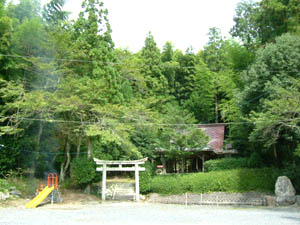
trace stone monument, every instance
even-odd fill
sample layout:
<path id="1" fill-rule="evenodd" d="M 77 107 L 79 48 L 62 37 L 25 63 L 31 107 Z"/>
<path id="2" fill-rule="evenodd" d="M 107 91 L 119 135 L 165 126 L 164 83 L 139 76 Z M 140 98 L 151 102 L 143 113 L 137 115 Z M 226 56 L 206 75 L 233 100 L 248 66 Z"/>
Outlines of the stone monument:
<path id="1" fill-rule="evenodd" d="M 279 176 L 277 179 L 275 186 L 276 204 L 276 205 L 281 206 L 286 206 L 295 204 L 296 200 L 296 192 L 289 178 L 285 176 Z"/>

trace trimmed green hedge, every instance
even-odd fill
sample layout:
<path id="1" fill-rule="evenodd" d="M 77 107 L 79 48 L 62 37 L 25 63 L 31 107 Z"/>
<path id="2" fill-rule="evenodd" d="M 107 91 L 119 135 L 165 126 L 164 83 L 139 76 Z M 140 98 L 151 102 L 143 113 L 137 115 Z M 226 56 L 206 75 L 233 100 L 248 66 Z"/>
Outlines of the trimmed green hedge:
<path id="1" fill-rule="evenodd" d="M 220 192 L 247 192 L 252 191 L 273 192 L 275 183 L 277 178 L 280 173 L 277 169 L 269 168 L 264 168 L 260 169 L 240 169 L 220 171 L 205 173 L 185 174 L 157 176 L 153 177 L 151 184 L 151 192 L 162 194 L 179 194 L 188 192 L 195 193 Z"/>
<path id="2" fill-rule="evenodd" d="M 204 167 L 206 171 L 211 172 L 209 171 L 214 171 L 229 170 L 241 168 L 249 168 L 249 162 L 248 164 L 249 159 L 247 158 L 224 158 L 220 159 L 217 159 L 209 160 L 204 163 Z"/>

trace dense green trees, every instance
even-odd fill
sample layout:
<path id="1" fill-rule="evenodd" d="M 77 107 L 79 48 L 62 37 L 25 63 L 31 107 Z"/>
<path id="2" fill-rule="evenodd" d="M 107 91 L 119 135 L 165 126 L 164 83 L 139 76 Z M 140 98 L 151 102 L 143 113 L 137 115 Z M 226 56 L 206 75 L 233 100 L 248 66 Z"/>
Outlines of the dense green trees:
<path id="1" fill-rule="evenodd" d="M 263 143 L 265 148 L 273 151 L 273 156 L 278 163 L 285 163 L 281 161 L 288 156 L 292 159 L 292 153 L 296 148 L 298 140 L 298 111 L 299 75 L 300 47 L 299 43 L 300 39 L 298 36 L 286 34 L 276 38 L 276 43 L 267 44 L 265 48 L 258 51 L 255 62 L 251 66 L 246 81 L 245 89 L 241 92 L 242 96 L 241 103 L 242 109 L 247 115 L 250 111 L 250 117 L 254 124 L 254 129 L 250 134 L 250 142 Z M 277 155 L 279 150 L 280 156 Z"/>
<path id="2" fill-rule="evenodd" d="M 244 0 L 239 3 L 236 10 L 236 14 L 234 18 L 235 24 L 231 31 L 232 35 L 241 39 L 246 47 L 250 50 L 259 47 L 264 44 L 275 40 L 275 38 L 283 34 L 288 32 L 295 33 L 299 33 L 299 23 L 300 19 L 299 16 L 300 4 L 298 0 L 292 0 L 288 1 L 284 0 L 263 0 L 259 2 L 255 2 L 251 0 Z"/>
<path id="3" fill-rule="evenodd" d="M 184 158 L 188 153 L 182 149 L 203 147 L 209 139 L 194 124 L 227 122 L 227 142 L 231 143 L 241 154 L 265 165 L 274 165 L 285 167 L 299 162 L 299 72 L 300 51 L 299 42 L 299 1 L 263 0 L 258 3 L 243 1 L 238 4 L 231 34 L 239 40 L 222 37 L 219 28 L 210 28 L 209 33 L 209 41 L 200 52 L 194 52 L 191 47 L 184 52 L 175 48 L 171 42 L 166 42 L 163 49 L 159 49 L 152 34 L 147 33 L 144 46 L 139 52 L 133 53 L 125 49 L 115 49 L 108 17 L 108 12 L 100 0 L 84 0 L 82 6 L 82 11 L 76 21 L 69 21 L 68 12 L 62 11 L 65 0 L 52 0 L 42 8 L 37 0 L 21 0 L 18 4 L 11 3 L 7 4 L 2 0 L 0 6 L 0 140 L 5 146 L 0 152 L 0 173 L 16 167 L 36 169 L 36 175 L 43 176 L 43 172 L 55 170 L 60 172 L 61 179 L 68 177 L 74 170 L 71 165 L 89 163 L 84 159 L 94 157 L 105 159 L 135 159 L 148 156 L 150 160 L 159 160 L 156 150 L 165 148 L 169 158 Z"/>

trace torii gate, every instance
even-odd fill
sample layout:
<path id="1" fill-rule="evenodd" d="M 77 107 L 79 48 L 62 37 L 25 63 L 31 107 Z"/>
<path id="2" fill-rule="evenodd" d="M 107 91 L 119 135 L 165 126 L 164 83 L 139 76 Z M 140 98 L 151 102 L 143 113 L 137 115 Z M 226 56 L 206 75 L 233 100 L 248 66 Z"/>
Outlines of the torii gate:
<path id="1" fill-rule="evenodd" d="M 145 167 L 139 167 L 139 165 L 144 164 L 147 159 L 147 158 L 142 159 L 138 160 L 127 161 L 123 161 L 111 160 L 113 161 L 105 160 L 101 160 L 94 158 L 95 163 L 98 165 L 102 165 L 102 167 L 98 167 L 97 166 L 96 171 L 102 171 L 102 200 L 105 200 L 106 190 L 106 172 L 109 171 L 135 171 L 135 181 L 136 197 L 136 201 L 140 201 L 139 181 L 139 171 L 145 171 Z M 118 165 L 118 167 L 106 167 L 110 165 Z M 123 165 L 127 165 L 124 168 Z"/>

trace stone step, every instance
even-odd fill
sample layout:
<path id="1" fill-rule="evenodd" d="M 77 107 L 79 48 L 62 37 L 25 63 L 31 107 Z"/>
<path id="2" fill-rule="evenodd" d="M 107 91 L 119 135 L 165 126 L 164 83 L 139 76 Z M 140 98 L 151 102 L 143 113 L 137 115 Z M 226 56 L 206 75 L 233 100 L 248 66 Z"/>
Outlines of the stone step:
<path id="1" fill-rule="evenodd" d="M 115 195 L 116 193 L 121 194 L 133 194 L 136 192 L 133 190 L 114 190 Z"/>
<path id="2" fill-rule="evenodd" d="M 107 184 L 107 193 L 106 191 L 107 199 L 108 199 L 124 201 L 129 200 L 135 200 L 135 194 L 136 196 L 135 189 L 135 184 L 133 183 L 114 182 L 113 182 Z M 100 187 L 101 189 L 101 186 Z"/>
<path id="3" fill-rule="evenodd" d="M 108 183 L 107 185 L 108 189 L 109 187 L 113 187 L 128 188 L 135 187 L 135 184 L 133 183 Z"/>
<path id="4" fill-rule="evenodd" d="M 126 188 L 115 187 L 115 188 L 112 189 L 114 190 L 123 191 L 126 190 L 124 191 L 129 190 L 135 190 L 135 188 L 134 187 Z"/>
<path id="5" fill-rule="evenodd" d="M 121 201 L 128 200 L 135 200 L 135 195 L 115 195 L 113 198 L 113 200 L 117 200 Z"/>

